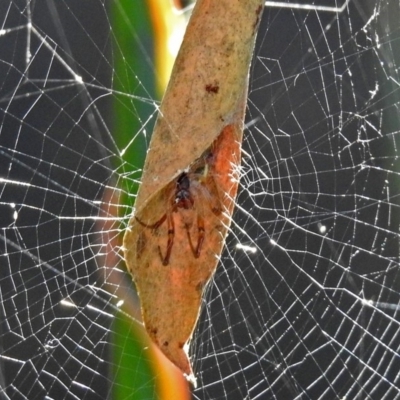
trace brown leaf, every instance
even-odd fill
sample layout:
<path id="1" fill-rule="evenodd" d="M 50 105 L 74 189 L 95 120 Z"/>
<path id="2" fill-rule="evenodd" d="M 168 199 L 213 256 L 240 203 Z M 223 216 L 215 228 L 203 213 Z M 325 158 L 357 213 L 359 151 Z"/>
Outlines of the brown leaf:
<path id="1" fill-rule="evenodd" d="M 144 323 L 149 334 L 168 358 L 189 377 L 193 376 L 187 353 L 187 345 L 197 321 L 204 289 L 215 271 L 230 224 L 238 185 L 244 114 L 247 96 L 248 73 L 254 45 L 255 35 L 263 5 L 262 0 L 198 0 L 195 7 L 162 104 L 146 160 L 141 187 L 137 198 L 135 214 L 131 219 L 124 238 L 125 260 L 135 282 L 140 297 Z"/>

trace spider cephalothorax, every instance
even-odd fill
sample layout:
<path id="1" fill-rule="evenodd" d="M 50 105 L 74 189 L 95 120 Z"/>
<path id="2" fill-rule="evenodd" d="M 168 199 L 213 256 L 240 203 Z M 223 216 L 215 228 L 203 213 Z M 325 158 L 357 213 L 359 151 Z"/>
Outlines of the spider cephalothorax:
<path id="1" fill-rule="evenodd" d="M 176 183 L 176 187 L 175 204 L 177 208 L 181 208 L 188 209 L 192 208 L 194 204 L 194 200 L 190 192 L 190 178 L 187 173 L 184 172 L 177 178 Z"/>
<path id="2" fill-rule="evenodd" d="M 212 156 L 208 154 L 199 159 L 189 168 L 187 172 L 182 172 L 175 180 L 175 184 L 170 186 L 167 190 L 167 196 L 166 212 L 159 220 L 152 224 L 145 223 L 136 217 L 136 220 L 143 226 L 151 229 L 155 232 L 166 220 L 168 236 L 166 252 L 164 256 L 159 245 L 158 249 L 163 266 L 169 264 L 175 236 L 175 224 L 173 214 L 181 210 L 194 210 L 197 214 L 197 230 L 198 234 L 197 243 L 194 247 L 191 236 L 189 224 L 185 224 L 188 240 L 192 253 L 195 258 L 199 258 L 201 253 L 202 247 L 206 234 L 205 229 L 203 208 L 208 205 L 216 216 L 221 213 L 221 203 L 219 200 L 218 192 L 213 178 L 210 173 L 209 163 L 212 162 Z"/>

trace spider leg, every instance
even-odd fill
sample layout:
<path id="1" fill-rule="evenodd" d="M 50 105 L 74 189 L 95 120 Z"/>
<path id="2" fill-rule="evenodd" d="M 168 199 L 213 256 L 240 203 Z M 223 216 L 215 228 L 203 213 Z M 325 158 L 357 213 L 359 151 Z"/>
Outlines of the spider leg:
<path id="1" fill-rule="evenodd" d="M 143 222 L 137 217 L 135 215 L 135 218 L 139 224 L 147 228 L 154 230 L 158 229 L 164 222 L 165 221 L 167 217 L 167 213 L 165 213 L 158 221 L 153 224 L 147 224 Z"/>
<path id="2" fill-rule="evenodd" d="M 196 193 L 206 203 L 207 203 L 214 215 L 218 216 L 222 213 L 223 209 L 223 205 L 220 199 L 219 194 L 218 188 L 214 179 L 212 176 L 207 178 L 207 182 L 208 188 L 204 183 L 192 184 L 192 188 Z"/>
<path id="3" fill-rule="evenodd" d="M 172 212 L 165 214 L 165 216 L 164 220 L 167 219 L 168 233 L 167 249 L 166 252 L 165 257 L 163 257 L 160 246 L 158 246 L 158 251 L 161 259 L 164 266 L 168 265 L 174 241 L 175 232 L 174 225 L 174 221 L 173 217 Z"/>
<path id="4" fill-rule="evenodd" d="M 219 191 L 215 181 L 213 177 L 212 176 L 209 180 L 209 185 L 211 190 L 212 189 L 213 194 L 212 196 L 210 192 L 207 193 L 206 191 L 205 196 L 210 204 L 212 212 L 217 216 L 221 214 L 223 210 L 223 206 L 221 201 L 219 197 Z"/>
<path id="5" fill-rule="evenodd" d="M 186 228 L 188 239 L 189 244 L 194 257 L 198 259 L 201 253 L 202 246 L 204 242 L 205 237 L 205 233 L 204 222 L 203 217 L 198 214 L 198 219 L 197 223 L 198 229 L 198 238 L 196 248 L 193 245 L 191 238 L 189 227 L 186 227 Z"/>

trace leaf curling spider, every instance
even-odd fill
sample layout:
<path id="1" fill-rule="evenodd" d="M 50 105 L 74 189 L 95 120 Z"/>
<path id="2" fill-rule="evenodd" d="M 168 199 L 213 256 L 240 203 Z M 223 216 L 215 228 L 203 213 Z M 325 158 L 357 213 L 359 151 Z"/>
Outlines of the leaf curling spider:
<path id="1" fill-rule="evenodd" d="M 182 172 L 175 180 L 175 185 L 171 185 L 166 189 L 168 202 L 166 212 L 159 220 L 152 224 L 143 223 L 139 218 L 135 217 L 139 224 L 150 229 L 154 232 L 167 220 L 167 231 L 168 235 L 167 246 L 165 256 L 163 256 L 160 246 L 158 246 L 159 255 L 163 265 L 165 266 L 169 264 L 175 237 L 175 224 L 173 214 L 180 210 L 191 210 L 196 209 L 197 213 L 197 224 L 198 236 L 196 245 L 194 247 L 190 232 L 191 225 L 185 224 L 188 241 L 192 253 L 195 259 L 200 257 L 201 252 L 206 235 L 204 221 L 204 207 L 203 200 L 208 203 L 212 212 L 217 216 L 221 214 L 222 210 L 222 205 L 219 196 L 217 187 L 213 177 L 209 173 L 209 165 L 213 155 L 210 153 L 196 160 L 187 172 Z"/>

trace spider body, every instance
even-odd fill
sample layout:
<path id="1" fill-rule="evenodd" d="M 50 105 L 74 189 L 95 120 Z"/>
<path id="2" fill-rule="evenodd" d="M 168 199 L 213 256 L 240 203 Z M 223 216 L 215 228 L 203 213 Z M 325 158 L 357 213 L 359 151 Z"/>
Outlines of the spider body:
<path id="1" fill-rule="evenodd" d="M 178 178 L 176 184 L 176 191 L 175 202 L 176 208 L 180 208 L 189 209 L 193 208 L 194 200 L 190 192 L 190 179 L 187 173 L 183 172 Z"/>
<path id="2" fill-rule="evenodd" d="M 221 204 L 219 200 L 218 193 L 214 180 L 209 174 L 208 164 L 212 158 L 208 154 L 207 157 L 203 157 L 196 161 L 188 172 L 182 172 L 175 180 L 175 185 L 171 185 L 167 190 L 167 209 L 165 213 L 159 220 L 152 224 L 146 224 L 136 217 L 136 219 L 142 226 L 152 229 L 154 233 L 159 228 L 167 221 L 167 233 L 168 237 L 165 255 L 163 256 L 160 246 L 158 246 L 158 251 L 163 265 L 165 266 L 169 264 L 175 236 L 175 223 L 173 214 L 183 210 L 189 211 L 194 209 L 197 214 L 197 242 L 194 246 L 190 232 L 193 222 L 186 222 L 188 215 L 182 215 L 182 219 L 187 235 L 189 246 L 194 257 L 199 259 L 205 238 L 204 209 L 204 203 L 208 203 L 213 213 L 218 216 L 221 212 Z M 189 215 L 192 221 L 193 221 L 193 215 Z"/>

